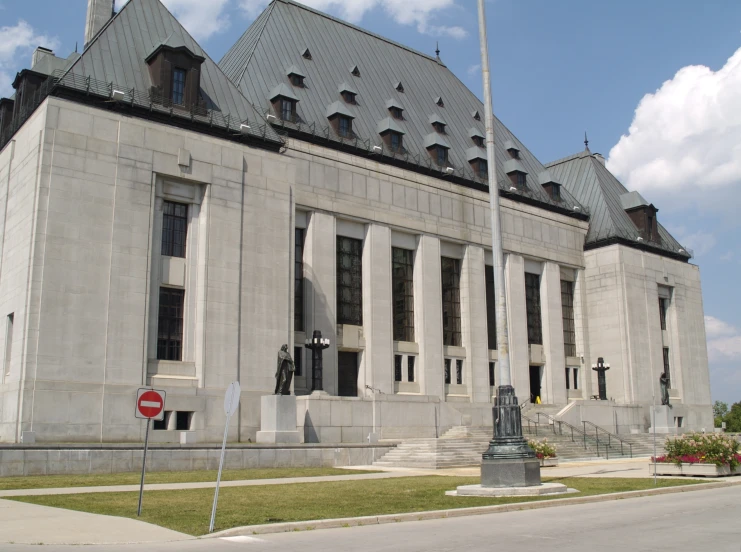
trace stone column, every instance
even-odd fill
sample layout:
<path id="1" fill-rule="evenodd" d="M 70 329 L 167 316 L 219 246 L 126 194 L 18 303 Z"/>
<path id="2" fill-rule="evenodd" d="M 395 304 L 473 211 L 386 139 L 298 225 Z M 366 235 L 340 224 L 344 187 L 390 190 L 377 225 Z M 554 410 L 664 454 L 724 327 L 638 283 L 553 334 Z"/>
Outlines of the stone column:
<path id="1" fill-rule="evenodd" d="M 545 262 L 541 282 L 541 312 L 543 332 L 543 347 L 545 359 L 544 376 L 544 402 L 554 404 L 567 404 L 567 395 L 565 377 L 565 356 L 563 334 L 563 325 L 560 280 L 560 268 L 557 263 Z"/>
<path id="2" fill-rule="evenodd" d="M 462 265 L 461 276 L 461 305 L 463 344 L 466 350 L 467 360 L 467 375 L 466 380 L 469 385 L 469 392 L 472 402 L 487 403 L 491 402 L 491 395 L 488 377 L 488 344 L 486 300 L 485 265 L 484 251 L 482 247 L 469 245 L 466 250 Z"/>
<path id="3" fill-rule="evenodd" d="M 393 394 L 393 347 L 392 324 L 391 243 L 391 232 L 388 227 L 375 224 L 370 224 L 367 230 L 363 251 L 363 312 L 365 347 L 363 368 L 358 379 L 359 389 L 364 389 L 366 384 L 386 394 Z"/>
<path id="4" fill-rule="evenodd" d="M 519 399 L 521 403 L 529 398 L 529 349 L 527 333 L 527 323 L 524 266 L 524 259 L 521 255 L 506 254 L 505 274 L 507 298 L 507 308 L 510 345 L 510 360 L 513 385 L 517 391 Z"/>
<path id="5" fill-rule="evenodd" d="M 582 389 L 582 398 L 589 399 L 594 393 L 592 392 L 591 359 L 589 331 L 586 295 L 585 274 L 585 270 L 575 270 L 574 295 L 574 311 L 576 334 L 576 344 L 577 354 L 582 360 L 580 367 L 580 381 Z"/>
<path id="6" fill-rule="evenodd" d="M 419 347 L 419 370 L 420 390 L 422 394 L 444 398 L 442 306 L 440 243 L 438 238 L 422 235 L 419 239 L 415 260 L 414 279 L 415 336 Z"/>
<path id="7" fill-rule="evenodd" d="M 337 395 L 337 342 L 336 305 L 336 246 L 335 217 L 324 213 L 312 212 L 309 219 L 305 239 L 304 263 L 306 306 L 306 335 L 311 336 L 315 329 L 320 330 L 324 338 L 330 338 L 330 347 L 323 353 L 323 388 L 328 394 Z M 312 367 L 307 364 L 306 371 L 310 375 Z"/>

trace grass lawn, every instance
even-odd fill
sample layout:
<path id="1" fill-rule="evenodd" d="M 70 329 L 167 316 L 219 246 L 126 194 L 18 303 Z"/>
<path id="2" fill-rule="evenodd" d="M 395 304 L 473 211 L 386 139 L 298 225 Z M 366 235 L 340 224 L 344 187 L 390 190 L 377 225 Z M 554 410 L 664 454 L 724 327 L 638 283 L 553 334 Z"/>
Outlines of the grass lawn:
<path id="1" fill-rule="evenodd" d="M 49 475 L 0 478 L 0 490 L 55 488 L 124 485 L 140 484 L 141 472 L 131 472 L 129 473 L 73 475 Z M 266 468 L 260 469 L 222 470 L 222 481 L 300 477 L 306 477 L 378 473 L 374 471 L 350 470 L 335 468 Z M 146 474 L 145 484 L 165 483 L 215 482 L 217 478 L 217 470 L 202 470 L 200 471 L 154 472 Z"/>
<path id="2" fill-rule="evenodd" d="M 284 522 L 377 515 L 524 502 L 550 499 L 546 497 L 528 498 L 499 498 L 447 497 L 443 491 L 455 489 L 458 485 L 477 484 L 481 480 L 476 477 L 423 476 L 376 480 L 343 481 L 263 486 L 221 488 L 215 530 L 222 530 L 238 526 Z M 149 491 L 144 494 L 142 520 L 191 535 L 201 535 L 207 533 L 213 497 L 213 488 L 175 491 Z M 108 515 L 136 518 L 138 492 L 119 493 L 38 496 L 12 498 L 24 502 Z M 561 478 L 549 479 L 579 490 L 579 494 L 571 494 L 567 497 L 584 496 L 654 488 L 653 479 L 603 478 Z M 658 487 L 687 485 L 694 483 L 686 480 L 658 479 Z"/>

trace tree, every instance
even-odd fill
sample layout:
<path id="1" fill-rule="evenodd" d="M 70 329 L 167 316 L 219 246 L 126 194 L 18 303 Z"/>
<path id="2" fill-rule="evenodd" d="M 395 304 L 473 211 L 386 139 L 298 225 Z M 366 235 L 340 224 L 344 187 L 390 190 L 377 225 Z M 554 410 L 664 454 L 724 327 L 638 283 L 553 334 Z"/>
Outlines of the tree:
<path id="1" fill-rule="evenodd" d="M 726 423 L 726 432 L 741 432 L 741 402 L 737 402 L 732 405 L 730 410 L 724 417 L 723 421 L 727 422 Z"/>
<path id="2" fill-rule="evenodd" d="M 722 423 L 729 412 L 729 409 L 727 403 L 720 401 L 715 401 L 713 405 L 714 427 L 718 428 L 722 427 Z"/>

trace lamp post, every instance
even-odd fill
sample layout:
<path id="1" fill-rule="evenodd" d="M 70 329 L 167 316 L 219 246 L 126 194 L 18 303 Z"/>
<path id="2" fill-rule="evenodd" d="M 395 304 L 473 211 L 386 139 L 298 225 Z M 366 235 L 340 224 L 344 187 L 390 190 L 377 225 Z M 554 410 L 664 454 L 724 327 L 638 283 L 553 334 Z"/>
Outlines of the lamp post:
<path id="1" fill-rule="evenodd" d="M 482 456 L 481 487 L 523 487 L 540 485 L 540 463 L 522 435 L 521 412 L 513 385 L 510 367 L 503 250 L 499 206 L 499 187 L 497 183 L 494 123 L 484 0 L 478 0 L 479 23 L 486 132 L 486 141 L 491 223 L 493 264 L 496 304 L 496 320 L 498 359 L 497 363 L 499 384 L 493 409 L 494 435 L 487 450 Z"/>
<path id="2" fill-rule="evenodd" d="M 606 379 L 605 372 L 610 369 L 610 363 L 605 363 L 603 357 L 598 357 L 597 363 L 592 365 L 592 369 L 598 372 L 598 377 L 599 399 L 602 400 L 607 400 L 606 385 Z"/>
<path id="3" fill-rule="evenodd" d="M 315 329 L 311 339 L 306 338 L 304 347 L 312 351 L 312 392 L 323 392 L 323 350 L 328 348 L 330 344 L 330 340 L 322 337 L 321 331 Z"/>

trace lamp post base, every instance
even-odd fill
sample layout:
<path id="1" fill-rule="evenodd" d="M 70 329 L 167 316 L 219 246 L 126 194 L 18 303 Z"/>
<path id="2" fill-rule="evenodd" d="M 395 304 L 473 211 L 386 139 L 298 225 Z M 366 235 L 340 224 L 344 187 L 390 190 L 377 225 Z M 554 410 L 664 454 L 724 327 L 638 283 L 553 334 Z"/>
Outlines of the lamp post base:
<path id="1" fill-rule="evenodd" d="M 541 485 L 540 468 L 540 461 L 536 458 L 519 458 L 517 459 L 483 459 L 481 469 L 481 487 L 488 488 L 513 487 L 533 487 Z"/>

